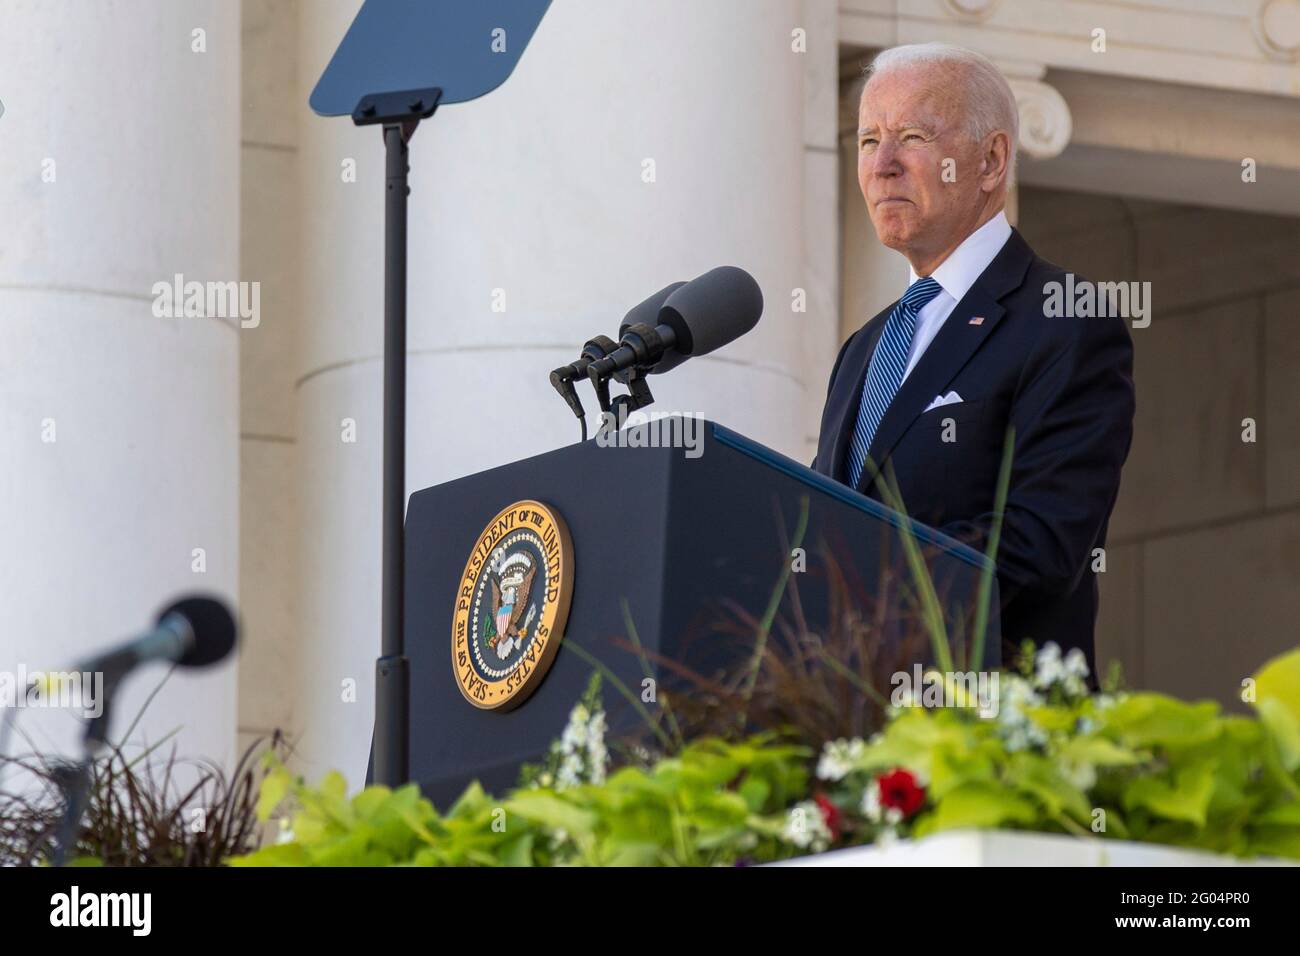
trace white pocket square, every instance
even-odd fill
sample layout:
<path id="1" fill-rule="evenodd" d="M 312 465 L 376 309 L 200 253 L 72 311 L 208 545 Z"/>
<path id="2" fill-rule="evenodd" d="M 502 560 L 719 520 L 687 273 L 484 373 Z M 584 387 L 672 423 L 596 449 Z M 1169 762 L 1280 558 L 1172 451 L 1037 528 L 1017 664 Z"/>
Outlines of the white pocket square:
<path id="1" fill-rule="evenodd" d="M 963 400 L 959 394 L 955 391 L 951 391 L 945 395 L 938 396 L 928 405 L 924 411 L 927 412 L 933 409 L 947 405 L 961 403 Z"/>

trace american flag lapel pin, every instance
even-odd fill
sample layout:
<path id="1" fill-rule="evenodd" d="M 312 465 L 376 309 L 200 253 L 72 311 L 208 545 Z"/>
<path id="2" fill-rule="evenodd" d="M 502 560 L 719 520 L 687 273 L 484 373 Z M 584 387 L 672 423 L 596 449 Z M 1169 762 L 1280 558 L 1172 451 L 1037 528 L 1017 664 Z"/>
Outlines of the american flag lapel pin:
<path id="1" fill-rule="evenodd" d="M 974 316 L 969 320 L 969 324 L 976 326 L 982 325 L 984 321 L 984 316 Z"/>

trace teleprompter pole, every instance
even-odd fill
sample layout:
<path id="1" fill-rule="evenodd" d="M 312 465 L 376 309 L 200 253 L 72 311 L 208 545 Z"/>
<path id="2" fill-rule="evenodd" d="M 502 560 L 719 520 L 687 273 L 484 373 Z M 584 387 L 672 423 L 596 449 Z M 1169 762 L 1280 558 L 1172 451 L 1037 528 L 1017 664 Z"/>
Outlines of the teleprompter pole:
<path id="1" fill-rule="evenodd" d="M 382 652 L 376 663 L 376 728 L 374 782 L 395 788 L 409 779 L 409 662 L 404 653 L 404 548 L 406 373 L 406 274 L 409 153 L 403 124 L 388 124 L 383 127 L 386 156 L 384 389 L 383 414 L 382 623 Z"/>
<path id="2" fill-rule="evenodd" d="M 358 125 L 382 125 L 386 155 L 384 267 L 384 391 L 383 414 L 381 654 L 376 663 L 375 734 L 373 744 L 373 782 L 395 788 L 409 780 L 410 668 L 404 649 L 404 522 L 405 502 L 407 214 L 409 193 L 409 143 L 421 119 L 434 115 L 442 90 L 433 88 L 363 98 L 352 115 Z"/>

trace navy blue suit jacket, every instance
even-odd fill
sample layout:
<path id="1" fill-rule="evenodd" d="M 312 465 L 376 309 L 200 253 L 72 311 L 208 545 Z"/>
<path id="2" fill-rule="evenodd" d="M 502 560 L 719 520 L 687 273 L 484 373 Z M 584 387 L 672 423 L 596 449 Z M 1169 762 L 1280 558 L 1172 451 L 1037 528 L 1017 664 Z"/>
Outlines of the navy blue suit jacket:
<path id="1" fill-rule="evenodd" d="M 1004 641 L 1057 642 L 1063 649 L 1082 648 L 1095 675 L 1094 630 L 1098 601 L 1092 549 L 1104 546 L 1108 522 L 1131 441 L 1135 405 L 1131 340 L 1124 318 L 1044 317 L 1045 283 L 1064 282 L 1064 270 L 1038 257 L 1016 230 L 947 319 L 893 399 L 873 438 L 869 458 L 887 474 L 891 464 L 906 513 L 984 551 L 995 502 L 997 481 L 1007 427 L 1014 426 L 1012 469 L 997 559 Z M 847 484 L 847 449 L 854 428 L 867 367 L 891 307 L 869 321 L 843 344 L 831 374 L 813 469 Z M 871 467 L 867 469 L 857 490 L 881 500 Z M 932 400 L 955 389 L 964 401 L 923 411 Z"/>

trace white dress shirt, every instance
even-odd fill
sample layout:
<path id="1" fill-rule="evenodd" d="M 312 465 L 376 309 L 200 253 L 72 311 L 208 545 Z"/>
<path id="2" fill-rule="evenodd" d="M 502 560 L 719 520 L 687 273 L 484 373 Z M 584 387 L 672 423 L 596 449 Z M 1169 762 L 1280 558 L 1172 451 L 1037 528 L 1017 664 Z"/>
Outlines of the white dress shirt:
<path id="1" fill-rule="evenodd" d="M 930 275 L 943 289 L 919 312 L 903 379 L 908 376 L 955 307 L 1009 239 L 1012 231 L 1004 211 L 999 211 L 996 215 L 966 238 Z M 920 278 L 909 266 L 909 286 Z"/>

